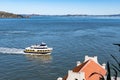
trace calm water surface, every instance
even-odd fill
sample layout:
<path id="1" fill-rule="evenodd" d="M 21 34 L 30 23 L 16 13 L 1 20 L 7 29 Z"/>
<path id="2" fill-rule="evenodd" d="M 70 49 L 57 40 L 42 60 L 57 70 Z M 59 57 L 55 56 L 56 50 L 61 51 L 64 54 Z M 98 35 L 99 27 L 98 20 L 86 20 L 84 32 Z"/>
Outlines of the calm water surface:
<path id="1" fill-rule="evenodd" d="M 120 53 L 117 46 L 111 45 L 114 43 L 120 43 L 120 18 L 115 18 L 89 17 L 68 17 L 48 16 L 41 16 L 39 17 L 34 17 L 26 19 L 0 19 L 0 80 L 56 80 L 59 76 L 63 77 L 67 72 L 69 70 L 76 66 L 76 61 L 79 61 L 77 60 L 83 61 L 85 55 L 94 56 L 98 56 L 99 63 L 103 63 L 108 61 L 115 62 L 111 58 L 110 54 L 112 54 L 117 57 L 120 57 Z M 53 52 L 52 52 L 51 56 L 36 56 L 24 55 L 23 50 L 24 48 L 36 43 L 40 43 L 42 42 L 46 42 L 49 46 L 54 48 Z"/>

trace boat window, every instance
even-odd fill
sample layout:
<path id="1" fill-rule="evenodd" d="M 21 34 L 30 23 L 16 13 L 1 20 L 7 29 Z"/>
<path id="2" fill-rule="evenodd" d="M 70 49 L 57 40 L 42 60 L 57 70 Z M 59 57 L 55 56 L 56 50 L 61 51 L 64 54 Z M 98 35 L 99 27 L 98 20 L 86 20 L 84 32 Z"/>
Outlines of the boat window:
<path id="1" fill-rule="evenodd" d="M 46 43 L 41 43 L 40 46 L 46 46 Z"/>

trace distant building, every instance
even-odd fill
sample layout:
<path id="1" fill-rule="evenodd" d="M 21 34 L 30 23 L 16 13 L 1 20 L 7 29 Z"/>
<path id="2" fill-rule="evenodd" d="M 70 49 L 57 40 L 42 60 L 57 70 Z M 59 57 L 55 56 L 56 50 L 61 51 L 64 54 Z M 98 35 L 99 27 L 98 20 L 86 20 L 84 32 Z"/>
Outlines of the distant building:
<path id="1" fill-rule="evenodd" d="M 79 62 L 81 61 L 77 61 L 77 65 L 74 69 L 73 67 L 73 70 L 69 70 L 67 75 L 63 78 L 60 77 L 56 80 L 100 80 L 104 75 L 105 77 L 106 72 L 105 68 L 105 64 L 100 65 L 97 60 L 97 56 L 92 57 L 86 56 L 85 57 L 85 61 L 82 63 Z"/>

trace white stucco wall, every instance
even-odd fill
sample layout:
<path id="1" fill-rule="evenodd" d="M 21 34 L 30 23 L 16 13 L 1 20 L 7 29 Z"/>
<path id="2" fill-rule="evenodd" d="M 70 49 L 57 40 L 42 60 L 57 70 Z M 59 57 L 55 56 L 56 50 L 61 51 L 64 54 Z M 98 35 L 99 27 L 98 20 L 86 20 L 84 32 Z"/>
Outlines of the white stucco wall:
<path id="1" fill-rule="evenodd" d="M 67 80 L 83 80 L 84 79 L 85 80 L 85 78 L 84 74 L 85 76 L 84 72 L 73 72 L 71 69 L 70 71 L 69 69 L 68 74 Z"/>

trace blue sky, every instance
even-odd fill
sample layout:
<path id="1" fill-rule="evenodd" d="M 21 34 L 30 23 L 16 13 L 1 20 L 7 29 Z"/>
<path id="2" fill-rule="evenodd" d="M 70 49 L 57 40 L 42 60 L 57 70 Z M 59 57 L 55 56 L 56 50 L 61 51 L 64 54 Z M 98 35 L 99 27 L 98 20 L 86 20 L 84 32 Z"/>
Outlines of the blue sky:
<path id="1" fill-rule="evenodd" d="M 120 12 L 120 0 L 0 0 L 0 11 L 4 11 L 20 14 L 40 14 L 51 15 L 55 15 L 72 14 L 91 14 L 89 15 L 96 14 L 119 14 Z"/>

